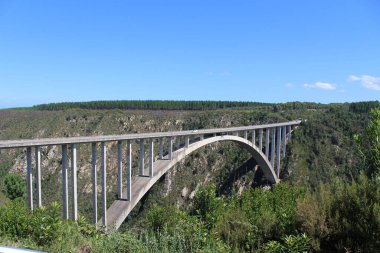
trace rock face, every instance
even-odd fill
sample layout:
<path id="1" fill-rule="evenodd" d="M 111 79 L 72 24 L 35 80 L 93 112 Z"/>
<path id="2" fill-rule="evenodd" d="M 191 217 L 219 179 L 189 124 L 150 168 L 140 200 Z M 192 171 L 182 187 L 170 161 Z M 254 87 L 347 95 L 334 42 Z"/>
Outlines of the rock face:
<path id="1" fill-rule="evenodd" d="M 191 200 L 195 197 L 196 191 L 192 191 L 189 196 L 189 200 L 190 198 Z"/>
<path id="2" fill-rule="evenodd" d="M 185 188 L 183 188 L 181 192 L 181 196 L 182 198 L 186 198 L 188 194 L 189 190 L 186 186 Z"/>

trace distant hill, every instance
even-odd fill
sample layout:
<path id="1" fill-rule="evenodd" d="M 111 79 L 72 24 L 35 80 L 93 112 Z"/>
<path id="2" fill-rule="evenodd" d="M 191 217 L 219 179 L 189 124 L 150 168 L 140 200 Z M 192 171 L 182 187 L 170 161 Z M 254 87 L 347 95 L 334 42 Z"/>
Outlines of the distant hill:
<path id="1" fill-rule="evenodd" d="M 41 110 L 48 110 L 52 111 L 70 109 L 128 109 L 151 110 L 208 110 L 232 108 L 251 109 L 264 109 L 283 110 L 306 109 L 321 109 L 326 108 L 347 106 L 348 103 L 325 104 L 309 102 L 298 102 L 276 103 L 266 103 L 242 101 L 191 101 L 169 100 L 111 100 L 107 101 L 70 102 L 52 103 L 36 105 L 31 108 Z M 349 109 L 354 112 L 367 112 L 372 108 L 380 106 L 379 101 L 367 101 L 363 102 L 349 103 Z"/>

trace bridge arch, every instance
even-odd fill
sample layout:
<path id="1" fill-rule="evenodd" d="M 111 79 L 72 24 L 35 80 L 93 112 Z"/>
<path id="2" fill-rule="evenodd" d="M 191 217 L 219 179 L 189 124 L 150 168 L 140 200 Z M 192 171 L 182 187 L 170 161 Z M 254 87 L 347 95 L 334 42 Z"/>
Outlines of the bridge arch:
<path id="1" fill-rule="evenodd" d="M 171 161 L 166 156 L 159 160 L 155 161 L 153 165 L 154 169 L 153 177 L 136 177 L 132 182 L 132 188 L 133 190 L 130 201 L 120 200 L 115 200 L 107 211 L 107 223 L 106 225 L 107 229 L 118 229 L 122 223 L 136 205 L 141 199 L 159 179 L 179 162 L 198 149 L 205 146 L 216 142 L 227 141 L 232 141 L 238 144 L 252 155 L 259 165 L 267 178 L 267 179 L 273 183 L 278 183 L 279 180 L 270 162 L 263 152 L 249 140 L 233 135 L 222 135 L 203 139 L 192 144 L 187 147 L 183 147 L 173 152 Z M 100 219 L 99 224 L 103 223 Z"/>
<path id="2" fill-rule="evenodd" d="M 156 182 L 162 176 L 177 163 L 196 150 L 211 143 L 222 141 L 232 141 L 238 144 L 250 152 L 262 169 L 267 178 L 274 183 L 278 182 L 281 160 L 286 154 L 286 143 L 291 140 L 292 132 L 301 124 L 301 120 L 269 124 L 222 128 L 149 133 L 141 133 L 118 135 L 72 137 L 20 140 L 8 140 L 0 141 L 0 149 L 26 148 L 27 199 L 29 208 L 33 210 L 35 201 L 38 207 L 42 207 L 41 188 L 41 146 L 61 146 L 62 192 L 62 211 L 64 219 L 69 219 L 69 187 L 68 180 L 70 174 L 71 184 L 71 219 L 76 221 L 78 217 L 77 192 L 77 177 L 71 175 L 77 175 L 77 145 L 91 144 L 92 205 L 93 209 L 93 222 L 101 225 L 107 229 L 118 228 L 137 203 Z M 117 164 L 118 170 L 117 175 L 118 200 L 114 201 L 110 208 L 107 208 L 107 146 L 108 142 L 117 142 Z M 132 177 L 132 142 L 140 142 L 139 169 L 139 176 Z M 97 167 L 100 162 L 102 218 L 98 223 L 98 196 Z M 123 182 L 123 167 L 122 158 L 123 142 L 127 144 L 126 179 L 126 186 Z M 144 159 L 145 155 L 144 146 L 149 139 L 149 166 L 147 175 L 144 166 Z M 157 139 L 159 143 L 159 160 L 154 162 L 154 143 Z M 168 155 L 164 157 L 163 152 L 164 141 L 168 144 Z M 173 152 L 173 139 L 175 138 L 177 150 Z M 185 139 L 184 147 L 180 148 L 181 138 Z M 100 148 L 100 157 L 99 162 L 97 156 L 98 145 Z M 36 157 L 32 163 L 32 151 Z M 190 140 L 198 140 L 190 145 Z M 243 138 L 238 137 L 243 132 Z M 69 144 L 71 148 L 69 154 Z M 265 154 L 261 151 L 265 149 Z M 123 199 L 124 195 L 128 199 Z"/>

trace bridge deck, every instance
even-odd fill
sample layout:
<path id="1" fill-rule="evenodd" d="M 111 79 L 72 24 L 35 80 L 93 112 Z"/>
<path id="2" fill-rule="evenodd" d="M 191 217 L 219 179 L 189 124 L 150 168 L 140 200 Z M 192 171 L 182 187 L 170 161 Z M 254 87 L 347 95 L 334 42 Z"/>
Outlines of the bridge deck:
<path id="1" fill-rule="evenodd" d="M 228 133 L 242 131 L 247 131 L 251 130 L 269 128 L 292 125 L 297 125 L 301 123 L 301 120 L 294 121 L 271 124 L 255 125 L 250 126 L 234 127 L 226 128 L 204 129 L 194 130 L 176 131 L 168 132 L 146 133 L 141 133 L 121 135 L 95 136 L 77 137 L 55 138 L 32 139 L 26 140 L 0 140 L 0 148 L 17 148 L 21 147 L 44 146 L 51 145 L 74 144 L 85 143 L 114 141 L 131 140 L 143 139 L 156 138 L 166 137 L 187 136 L 201 135 L 219 133 Z"/>

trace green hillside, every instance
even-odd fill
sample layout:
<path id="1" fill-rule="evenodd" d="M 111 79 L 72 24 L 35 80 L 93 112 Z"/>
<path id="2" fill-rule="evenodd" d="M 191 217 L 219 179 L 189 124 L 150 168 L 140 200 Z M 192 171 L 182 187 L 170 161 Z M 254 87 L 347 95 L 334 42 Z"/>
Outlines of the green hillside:
<path id="1" fill-rule="evenodd" d="M 354 135 L 367 136 L 366 128 L 371 122 L 370 109 L 380 106 L 378 101 L 327 105 L 301 102 L 278 104 L 268 104 L 239 102 L 187 101 L 98 101 L 82 103 L 67 103 L 40 105 L 29 109 L 0 110 L 0 140 L 71 136 L 82 136 L 184 130 L 272 123 L 297 119 L 305 120 L 295 133 L 288 149 L 281 176 L 283 182 L 269 190 L 262 188 L 250 156 L 233 143 L 219 143 L 203 149 L 187 158 L 161 179 L 135 209 L 117 234 L 101 235 L 84 221 L 79 224 L 66 224 L 59 219 L 60 210 L 55 203 L 61 201 L 60 178 L 60 149 L 56 147 L 43 148 L 43 201 L 46 206 L 54 205 L 27 218 L 24 199 L 10 201 L 8 189 L 11 185 L 16 192 L 18 182 L 22 185 L 25 179 L 25 150 L 5 150 L 0 153 L 0 203 L 3 207 L 0 217 L 0 244 L 14 244 L 61 253 L 63 247 L 74 247 L 74 251 L 83 252 L 88 248 L 95 252 L 155 252 L 159 250 L 167 252 L 268 252 L 327 251 L 376 251 L 379 247 L 380 202 L 379 183 L 370 172 L 376 170 L 365 162 L 377 154 L 357 151 L 371 149 L 372 145 L 364 136 L 360 141 L 354 141 Z M 90 146 L 80 144 L 78 153 L 79 213 L 88 220 L 91 216 Z M 108 165 L 109 205 L 116 195 L 116 144 L 110 144 Z M 24 227 L 10 231 L 9 227 L 28 222 L 38 222 L 44 217 L 53 218 L 46 225 L 56 226 L 57 234 L 53 231 L 44 232 Z M 72 234 L 66 246 L 58 240 L 63 235 Z M 11 211 L 17 209 L 24 210 L 15 218 Z M 21 179 L 8 179 L 15 174 L 21 175 Z M 360 225 L 352 223 L 353 218 L 361 221 Z M 134 158 L 134 168 L 136 173 L 138 160 Z M 134 156 L 137 157 L 137 142 L 134 147 Z M 28 234 L 35 234 L 33 238 L 26 239 Z M 357 211 L 362 215 L 352 216 Z"/>

